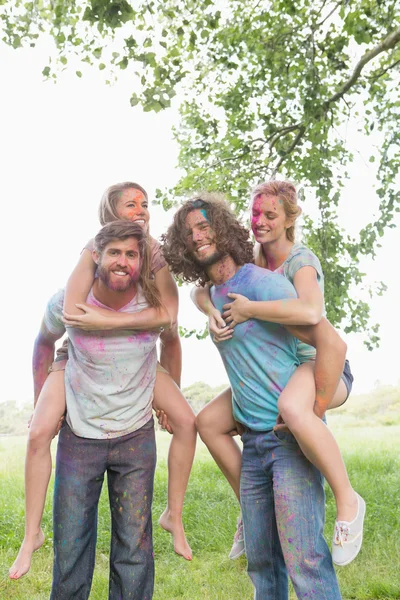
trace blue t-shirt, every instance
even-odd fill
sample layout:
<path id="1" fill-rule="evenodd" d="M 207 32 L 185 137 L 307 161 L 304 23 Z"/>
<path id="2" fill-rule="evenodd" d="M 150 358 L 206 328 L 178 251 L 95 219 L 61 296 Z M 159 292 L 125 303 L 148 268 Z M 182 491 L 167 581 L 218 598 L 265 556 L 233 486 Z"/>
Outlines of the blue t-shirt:
<path id="1" fill-rule="evenodd" d="M 253 319 L 235 326 L 235 334 L 231 339 L 217 345 L 229 378 L 233 393 L 233 415 L 236 420 L 253 430 L 264 431 L 272 429 L 276 422 L 278 414 L 277 402 L 280 395 L 299 363 L 297 356 L 298 340 L 285 329 L 282 325 Z M 220 285 L 212 286 L 210 290 L 212 302 L 222 312 L 222 306 L 232 300 L 227 297 L 228 292 L 241 294 L 254 301 L 264 301 L 297 298 L 295 288 L 285 277 L 254 265 L 248 264 L 240 268 L 232 278 Z"/>

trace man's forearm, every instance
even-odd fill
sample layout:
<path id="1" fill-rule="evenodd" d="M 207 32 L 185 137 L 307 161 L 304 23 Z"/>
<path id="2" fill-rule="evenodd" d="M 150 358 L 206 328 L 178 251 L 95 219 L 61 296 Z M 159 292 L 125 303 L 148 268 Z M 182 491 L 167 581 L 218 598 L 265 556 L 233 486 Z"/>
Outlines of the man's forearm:
<path id="1" fill-rule="evenodd" d="M 337 389 L 343 370 L 347 347 L 345 343 L 340 337 L 330 323 L 324 318 L 316 325 L 303 327 L 291 326 L 286 328 L 295 336 L 302 341 L 315 347 L 317 351 L 315 363 L 315 380 L 316 388 L 315 411 L 318 416 L 322 417 L 332 400 Z"/>
<path id="2" fill-rule="evenodd" d="M 168 372 L 179 388 L 180 386 L 182 363 L 182 357 L 181 342 L 176 326 L 173 331 L 164 331 L 161 337 L 161 344 L 160 363 Z"/>
<path id="3" fill-rule="evenodd" d="M 44 340 L 39 335 L 35 341 L 32 361 L 32 365 L 34 389 L 34 407 L 35 407 L 44 383 L 48 375 L 48 370 L 54 360 L 55 344 Z"/>

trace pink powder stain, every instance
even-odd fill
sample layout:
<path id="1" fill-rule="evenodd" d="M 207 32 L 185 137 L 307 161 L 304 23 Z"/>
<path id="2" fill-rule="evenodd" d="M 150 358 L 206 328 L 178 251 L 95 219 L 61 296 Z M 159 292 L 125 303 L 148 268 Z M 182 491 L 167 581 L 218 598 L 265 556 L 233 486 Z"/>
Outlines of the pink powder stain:
<path id="1" fill-rule="evenodd" d="M 74 343 L 81 351 L 85 351 L 89 353 L 101 353 L 105 351 L 104 338 L 91 335 L 78 335 L 80 334 L 74 336 Z"/>
<path id="2" fill-rule="evenodd" d="M 148 342 L 154 339 L 154 333 L 150 332 L 143 331 L 139 331 L 134 334 L 130 336 L 127 338 L 128 342 L 132 343 L 133 342 Z"/>

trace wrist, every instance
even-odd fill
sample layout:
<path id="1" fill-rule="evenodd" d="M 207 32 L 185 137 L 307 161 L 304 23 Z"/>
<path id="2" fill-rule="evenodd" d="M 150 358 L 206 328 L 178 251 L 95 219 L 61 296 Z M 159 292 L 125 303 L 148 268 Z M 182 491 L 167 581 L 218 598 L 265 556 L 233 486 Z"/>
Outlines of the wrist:
<path id="1" fill-rule="evenodd" d="M 212 304 L 207 313 L 208 317 L 218 318 L 220 315 L 220 311 L 217 309 L 216 309 Z"/>
<path id="2" fill-rule="evenodd" d="M 248 301 L 245 306 L 244 311 L 246 319 L 256 318 L 256 316 L 254 310 L 256 303 L 253 301 Z"/>
<path id="3" fill-rule="evenodd" d="M 314 413 L 319 417 L 322 419 L 326 412 L 327 408 L 326 402 L 323 402 L 316 399 L 314 406 Z"/>

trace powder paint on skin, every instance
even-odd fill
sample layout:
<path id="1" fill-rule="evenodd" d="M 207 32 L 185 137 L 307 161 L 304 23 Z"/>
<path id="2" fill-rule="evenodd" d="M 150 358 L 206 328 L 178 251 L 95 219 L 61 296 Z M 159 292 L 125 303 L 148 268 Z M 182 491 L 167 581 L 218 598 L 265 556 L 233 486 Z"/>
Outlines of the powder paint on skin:
<path id="1" fill-rule="evenodd" d="M 134 190 L 133 199 L 136 200 L 140 200 L 145 198 L 144 194 L 139 190 L 137 189 Z"/>
<path id="2" fill-rule="evenodd" d="M 200 209 L 200 212 L 207 221 L 208 221 L 207 213 L 205 209 L 203 208 L 204 209 Z"/>

